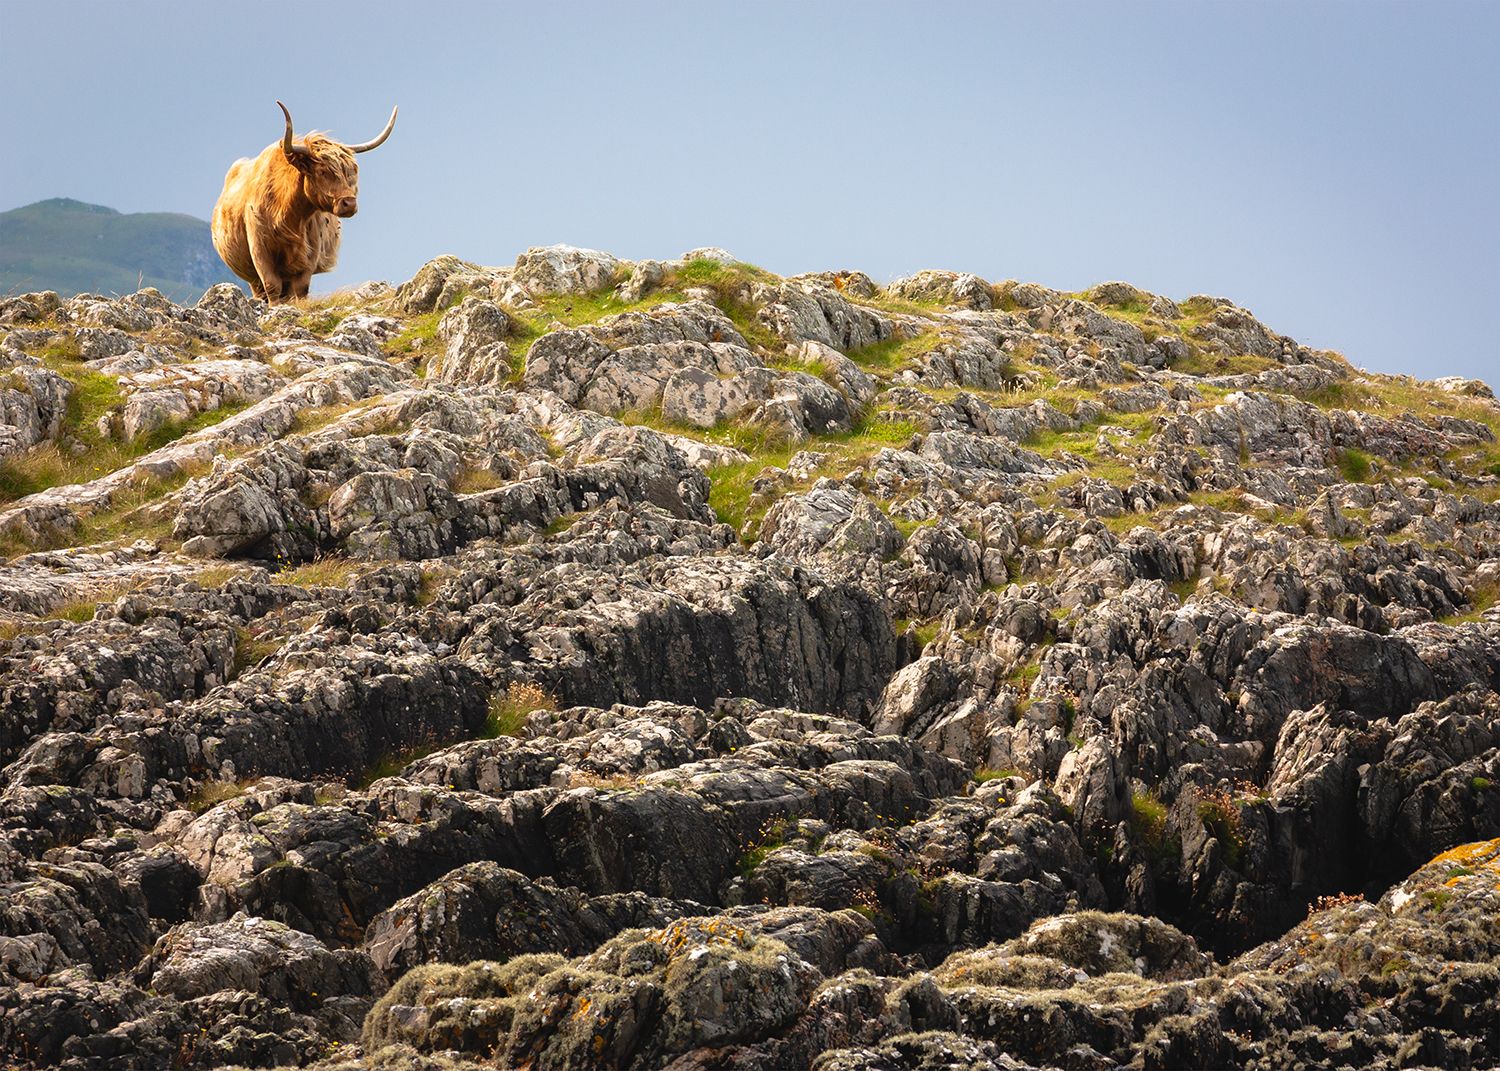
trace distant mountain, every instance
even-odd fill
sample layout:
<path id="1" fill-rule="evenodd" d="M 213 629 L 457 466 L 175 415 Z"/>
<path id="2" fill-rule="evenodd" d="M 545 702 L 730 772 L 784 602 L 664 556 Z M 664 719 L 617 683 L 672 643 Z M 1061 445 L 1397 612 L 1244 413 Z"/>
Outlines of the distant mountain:
<path id="1" fill-rule="evenodd" d="M 150 285 L 177 302 L 195 302 L 207 287 L 222 281 L 236 281 L 212 247 L 209 222 L 178 213 L 123 214 L 113 209 L 65 198 L 54 198 L 0 213 L 0 295 L 52 289 L 67 297 L 78 292 L 125 294 Z"/>

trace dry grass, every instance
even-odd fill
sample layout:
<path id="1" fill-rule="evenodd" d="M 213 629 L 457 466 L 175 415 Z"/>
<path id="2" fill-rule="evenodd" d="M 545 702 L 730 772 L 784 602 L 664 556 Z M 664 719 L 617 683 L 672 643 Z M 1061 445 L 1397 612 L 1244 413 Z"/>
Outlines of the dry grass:
<path id="1" fill-rule="evenodd" d="M 203 568 L 196 572 L 193 577 L 194 581 L 204 588 L 217 588 L 223 586 L 233 579 L 246 575 L 247 570 L 236 565 L 224 564 Z"/>
<path id="2" fill-rule="evenodd" d="M 503 485 L 503 481 L 487 468 L 465 468 L 453 481 L 451 489 L 456 494 L 470 494 L 493 489 Z"/>
<path id="3" fill-rule="evenodd" d="M 303 410 L 296 415 L 287 431 L 288 435 L 298 434 L 303 435 L 319 430 L 335 422 L 346 415 L 368 407 L 379 399 L 365 399 L 354 402 L 333 404 L 313 407 Z"/>
<path id="4" fill-rule="evenodd" d="M 304 588 L 317 587 L 344 587 L 362 571 L 362 563 L 344 558 L 319 556 L 310 562 L 283 570 L 276 574 L 275 581 Z"/>
<path id="5" fill-rule="evenodd" d="M 237 781 L 206 781 L 189 796 L 185 802 L 186 809 L 201 814 L 219 804 L 242 796 L 258 782 L 256 778 Z"/>
<path id="6" fill-rule="evenodd" d="M 557 710 L 557 700 L 539 686 L 531 682 L 512 682 L 505 691 L 491 696 L 485 726 L 480 738 L 493 739 L 503 736 L 520 736 L 523 730 L 527 716 L 535 710 Z"/>

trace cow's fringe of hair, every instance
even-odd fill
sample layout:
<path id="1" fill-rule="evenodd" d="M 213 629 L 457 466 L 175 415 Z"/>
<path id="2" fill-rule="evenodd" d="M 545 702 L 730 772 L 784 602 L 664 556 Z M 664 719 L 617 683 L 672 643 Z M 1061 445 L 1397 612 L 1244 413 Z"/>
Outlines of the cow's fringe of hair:
<path id="1" fill-rule="evenodd" d="M 273 226 L 280 227 L 291 222 L 293 208 L 301 198 L 302 174 L 280 152 L 274 154 L 271 163 L 271 203 L 269 207 Z M 321 132 L 312 131 L 297 139 L 315 156 L 330 160 L 337 164 L 352 163 L 352 155 L 344 145 L 328 137 Z"/>

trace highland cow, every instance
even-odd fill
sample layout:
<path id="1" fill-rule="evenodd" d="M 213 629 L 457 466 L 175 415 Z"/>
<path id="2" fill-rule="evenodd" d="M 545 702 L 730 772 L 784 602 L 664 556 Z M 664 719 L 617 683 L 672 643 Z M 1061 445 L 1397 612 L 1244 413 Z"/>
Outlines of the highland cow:
<path id="1" fill-rule="evenodd" d="M 358 167 L 353 155 L 379 147 L 392 131 L 398 110 L 394 108 L 385 129 L 372 141 L 355 145 L 344 145 L 316 132 L 294 140 L 292 118 L 284 104 L 277 102 L 286 119 L 283 139 L 267 147 L 254 160 L 240 159 L 231 166 L 213 213 L 212 235 L 215 248 L 231 270 L 250 284 L 253 295 L 273 304 L 307 296 L 312 275 L 329 271 L 335 266 L 341 235 L 341 219 L 353 216 L 357 210 Z"/>

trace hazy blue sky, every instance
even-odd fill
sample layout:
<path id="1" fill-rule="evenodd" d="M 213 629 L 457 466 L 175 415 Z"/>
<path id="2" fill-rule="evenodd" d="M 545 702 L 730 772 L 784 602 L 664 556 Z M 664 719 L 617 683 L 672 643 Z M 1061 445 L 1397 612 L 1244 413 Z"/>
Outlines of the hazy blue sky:
<path id="1" fill-rule="evenodd" d="M 208 217 L 229 163 L 278 137 L 281 98 L 299 124 L 354 141 L 373 137 L 396 102 L 402 116 L 387 146 L 362 158 L 361 213 L 346 226 L 340 270 L 314 280 L 314 292 L 374 277 L 400 281 L 436 253 L 506 264 L 527 245 L 570 242 L 640 259 L 715 244 L 778 272 L 857 267 L 882 280 L 928 266 L 1076 288 L 1116 278 L 1179 298 L 1198 291 L 1230 296 L 1277 329 L 1376 369 L 1500 378 L 1493 321 L 1500 291 L 1500 4 L 1488 3 L 747 3 L 508 4 L 450 3 L 82 3 L 0 0 L 0 62 L 8 102 L 0 112 L 0 209 L 62 195 L 130 211 L 173 210 Z"/>

